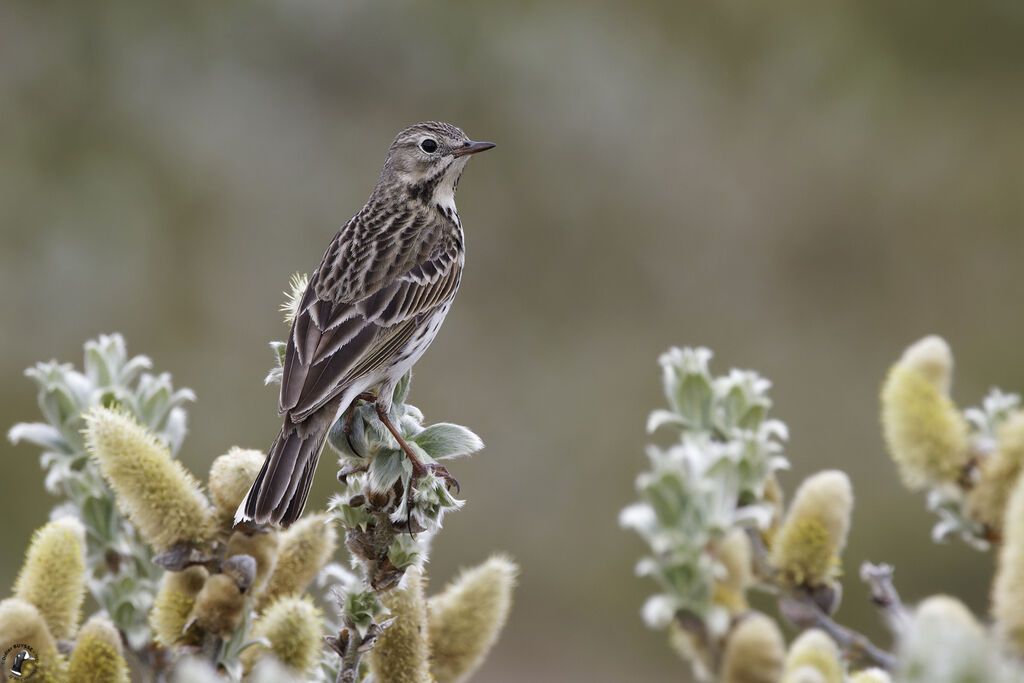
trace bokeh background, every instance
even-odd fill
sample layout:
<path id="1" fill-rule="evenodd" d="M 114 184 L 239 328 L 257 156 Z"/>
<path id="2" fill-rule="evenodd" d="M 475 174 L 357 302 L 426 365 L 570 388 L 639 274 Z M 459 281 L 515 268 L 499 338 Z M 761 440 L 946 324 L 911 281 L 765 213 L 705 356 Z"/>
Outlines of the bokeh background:
<path id="1" fill-rule="evenodd" d="M 363 204 L 395 132 L 419 119 L 445 119 L 500 147 L 469 164 L 458 197 L 470 251 L 462 291 L 441 335 L 418 367 L 411 397 L 431 419 L 469 424 L 487 440 L 486 452 L 452 466 L 470 503 L 447 520 L 429 569 L 436 586 L 496 549 L 513 554 L 524 568 L 511 623 L 477 681 L 680 681 L 687 669 L 640 620 L 639 607 L 653 586 L 632 576 L 642 543 L 616 526 L 617 511 L 633 499 L 633 476 L 644 467 L 644 416 L 662 403 L 656 357 L 668 345 L 707 345 L 716 351 L 715 368 L 754 367 L 774 381 L 775 415 L 791 426 L 789 491 L 806 473 L 837 466 L 850 472 L 859 495 L 845 565 L 848 577 L 840 619 L 886 642 L 855 569 L 863 559 L 892 561 L 905 599 L 951 590 L 984 614 L 992 559 L 958 544 L 931 545 L 924 501 L 901 490 L 882 448 L 876 395 L 885 370 L 907 344 L 933 331 L 949 339 L 957 357 L 956 400 L 975 405 L 991 385 L 1022 391 L 1024 203 L 1024 9 L 1006 0 L 949 3 L 879 0 L 813 2 L 384 2 L 337 0 L 54 3 L 8 0 L 0 10 L 0 424 L 37 419 L 34 387 L 21 371 L 39 359 L 81 362 L 81 343 L 101 332 L 122 331 L 130 345 L 198 394 L 182 459 L 198 474 L 232 444 L 265 449 L 278 429 L 275 392 L 261 383 L 272 359 L 266 342 L 286 335 L 277 308 L 290 273 L 313 270 L 334 230 Z M 29 537 L 54 501 L 44 493 L 35 449 L 0 443 L 0 587 L 10 585 Z M 329 457 L 310 498 L 322 506 L 334 481 Z"/>

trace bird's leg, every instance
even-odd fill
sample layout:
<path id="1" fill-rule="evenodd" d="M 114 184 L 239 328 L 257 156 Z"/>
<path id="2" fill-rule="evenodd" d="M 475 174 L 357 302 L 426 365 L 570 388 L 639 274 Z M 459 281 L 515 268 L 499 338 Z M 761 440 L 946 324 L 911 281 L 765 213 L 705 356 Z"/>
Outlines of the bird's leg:
<path id="1" fill-rule="evenodd" d="M 412 482 L 417 481 L 429 472 L 441 477 L 449 487 L 454 486 L 456 491 L 460 490 L 458 482 L 447 470 L 444 466 L 438 463 L 433 463 L 426 465 L 419 459 L 391 422 L 381 403 L 375 403 L 376 411 L 380 420 L 392 434 L 409 459 L 412 465 Z"/>

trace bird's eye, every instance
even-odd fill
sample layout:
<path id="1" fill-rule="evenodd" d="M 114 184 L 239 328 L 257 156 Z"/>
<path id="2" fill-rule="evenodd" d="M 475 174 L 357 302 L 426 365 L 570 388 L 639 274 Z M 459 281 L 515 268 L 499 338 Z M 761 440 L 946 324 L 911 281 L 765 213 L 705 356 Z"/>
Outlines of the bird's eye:
<path id="1" fill-rule="evenodd" d="M 433 153 L 437 150 L 438 146 L 437 142 L 432 139 L 428 138 L 423 140 L 420 144 L 421 149 L 425 152 L 429 153 Z"/>

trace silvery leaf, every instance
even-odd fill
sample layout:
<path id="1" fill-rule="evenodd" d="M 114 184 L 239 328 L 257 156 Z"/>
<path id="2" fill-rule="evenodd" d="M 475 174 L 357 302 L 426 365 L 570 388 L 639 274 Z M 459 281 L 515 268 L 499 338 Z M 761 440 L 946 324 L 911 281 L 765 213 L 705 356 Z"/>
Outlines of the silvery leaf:
<path id="1" fill-rule="evenodd" d="M 59 430 L 51 425 L 43 423 L 17 423 L 8 431 L 8 438 L 14 445 L 24 440 L 42 448 L 61 452 L 67 454 L 72 452 Z"/>
<path id="2" fill-rule="evenodd" d="M 393 403 L 398 404 L 404 403 L 408 394 L 410 386 L 412 374 L 411 369 L 398 382 L 393 393 Z"/>
<path id="3" fill-rule="evenodd" d="M 759 503 L 744 506 L 737 509 L 734 514 L 734 523 L 739 524 L 750 522 L 756 525 L 759 529 L 766 529 L 770 526 L 775 513 L 774 507 L 768 503 Z"/>
<path id="4" fill-rule="evenodd" d="M 118 383 L 125 387 L 135 381 L 144 370 L 149 370 L 152 366 L 151 360 L 148 357 L 140 355 L 134 357 L 130 360 L 121 368 Z"/>
<path id="5" fill-rule="evenodd" d="M 662 629 L 667 627 L 674 617 L 677 610 L 677 604 L 673 599 L 666 595 L 659 594 L 650 597 L 644 604 L 642 611 L 643 620 L 648 627 L 658 629 Z"/>
<path id="6" fill-rule="evenodd" d="M 382 450 L 371 460 L 368 472 L 370 477 L 370 490 L 384 492 L 390 491 L 398 480 L 406 474 L 411 474 L 411 464 L 403 451 L 397 448 Z"/>
<path id="7" fill-rule="evenodd" d="M 666 425 L 670 425 L 681 428 L 685 428 L 688 424 L 681 416 L 671 411 L 664 409 L 658 409 L 651 412 L 648 418 L 646 429 L 649 434 L 653 433 L 660 428 Z"/>
<path id="8" fill-rule="evenodd" d="M 345 434 L 345 424 L 347 417 L 347 411 L 333 424 L 328 434 L 327 440 L 329 445 L 342 456 L 353 458 L 362 458 L 363 456 L 352 448 L 362 437 L 362 423 L 359 421 L 360 434 L 356 434 L 356 420 L 353 421 L 351 438 L 352 444 L 350 446 L 350 436 Z"/>
<path id="9" fill-rule="evenodd" d="M 271 369 L 265 377 L 264 382 L 265 386 L 275 383 L 281 383 L 283 375 L 283 370 L 280 366 Z"/>
<path id="10" fill-rule="evenodd" d="M 676 395 L 676 404 L 678 408 L 678 412 L 692 427 L 704 429 L 709 425 L 712 399 L 712 388 L 707 378 L 700 374 L 689 374 L 684 377 L 678 388 Z"/>
<path id="11" fill-rule="evenodd" d="M 162 433 L 165 438 L 172 453 L 176 455 L 180 448 L 187 432 L 187 412 L 181 407 L 174 407 L 168 414 Z"/>
<path id="12" fill-rule="evenodd" d="M 433 459 L 451 458 L 470 454 L 483 448 L 485 443 L 474 433 L 464 426 L 448 423 L 439 423 L 428 427 L 415 436 L 412 441 L 429 454 Z"/>
<path id="13" fill-rule="evenodd" d="M 100 386 L 108 386 L 113 383 L 113 371 L 106 356 L 102 351 L 98 343 L 91 341 L 85 344 L 84 366 L 87 375 L 93 384 Z"/>

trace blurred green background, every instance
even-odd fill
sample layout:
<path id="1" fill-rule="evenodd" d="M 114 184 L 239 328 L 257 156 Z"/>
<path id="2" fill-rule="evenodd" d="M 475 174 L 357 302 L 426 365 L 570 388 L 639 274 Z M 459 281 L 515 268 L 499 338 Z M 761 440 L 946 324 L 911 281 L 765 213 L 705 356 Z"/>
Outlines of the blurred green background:
<path id="1" fill-rule="evenodd" d="M 367 198 L 394 133 L 419 119 L 445 119 L 500 147 L 470 163 L 458 195 L 469 251 L 462 291 L 437 342 L 418 366 L 411 399 L 432 419 L 470 424 L 489 444 L 482 454 L 452 466 L 469 501 L 436 541 L 430 571 L 436 586 L 495 549 L 510 552 L 524 568 L 511 623 L 478 681 L 679 681 L 687 669 L 640 620 L 639 607 L 653 586 L 632 576 L 642 543 L 616 526 L 617 511 L 633 499 L 633 477 L 644 465 L 644 416 L 662 403 L 656 357 L 667 345 L 707 345 L 716 351 L 715 369 L 754 367 L 774 381 L 775 415 L 790 424 L 793 471 L 782 478 L 790 493 L 803 475 L 830 466 L 848 470 L 859 493 L 845 566 L 848 578 L 840 620 L 886 641 L 855 570 L 863 559 L 893 562 L 906 600 L 949 590 L 984 614 L 992 559 L 958 544 L 931 545 L 923 499 L 903 492 L 883 451 L 877 423 L 877 391 L 884 372 L 909 342 L 934 331 L 950 340 L 958 361 L 954 398 L 974 405 L 991 385 L 1024 390 L 1021 254 L 1024 249 L 1024 9 L 1010 1 L 675 2 L 471 3 L 292 0 L 288 2 L 52 3 L 10 0 L 0 5 L 0 424 L 37 419 L 35 389 L 21 371 L 39 359 L 81 362 L 81 343 L 101 332 L 122 331 L 130 346 L 198 394 L 182 459 L 199 474 L 232 444 L 266 449 L 278 428 L 275 391 L 261 384 L 272 358 L 266 343 L 287 334 L 277 310 L 290 273 L 313 270 L 333 233 Z M 54 501 L 44 492 L 35 449 L 0 443 L 4 480 L 0 504 L 0 586 L 11 585 L 24 547 Z M 334 481 L 328 457 L 309 500 L 322 506 Z"/>

